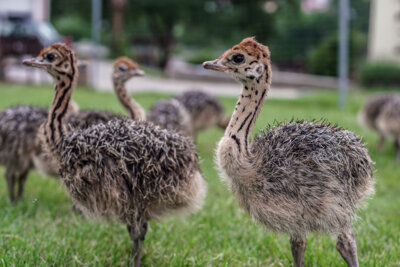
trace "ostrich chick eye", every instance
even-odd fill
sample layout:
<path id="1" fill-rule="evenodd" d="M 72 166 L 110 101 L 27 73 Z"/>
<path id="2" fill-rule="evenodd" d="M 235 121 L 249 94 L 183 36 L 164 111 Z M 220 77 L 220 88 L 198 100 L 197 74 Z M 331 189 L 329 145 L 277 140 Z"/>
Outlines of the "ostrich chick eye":
<path id="1" fill-rule="evenodd" d="M 244 59 L 244 55 L 240 54 L 236 54 L 232 57 L 232 61 L 237 64 L 243 63 L 245 58 Z"/>
<path id="2" fill-rule="evenodd" d="M 120 65 L 119 70 L 123 72 L 127 71 L 127 68 L 122 66 L 121 67 Z"/>
<path id="3" fill-rule="evenodd" d="M 50 62 L 54 61 L 56 57 L 54 54 L 50 53 L 46 55 L 46 59 Z"/>

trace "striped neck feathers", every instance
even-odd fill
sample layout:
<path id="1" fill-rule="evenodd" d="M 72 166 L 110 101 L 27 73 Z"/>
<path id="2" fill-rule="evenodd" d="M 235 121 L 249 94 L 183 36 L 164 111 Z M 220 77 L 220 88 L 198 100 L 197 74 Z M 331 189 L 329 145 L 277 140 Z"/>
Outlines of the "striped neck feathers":
<path id="1" fill-rule="evenodd" d="M 260 77 L 241 81 L 243 84 L 243 88 L 228 126 L 225 132 L 225 136 L 234 140 L 239 153 L 244 153 L 249 154 L 248 141 L 256 120 L 263 105 L 266 96 L 269 90 L 271 81 L 271 67 L 265 64 L 265 69 L 263 73 Z"/>
<path id="2" fill-rule="evenodd" d="M 125 83 L 121 81 L 114 81 L 114 90 L 119 100 L 130 116 L 130 118 L 136 121 L 141 121 L 145 120 L 145 112 L 141 105 L 131 98 L 126 88 L 125 87 Z"/>
<path id="3" fill-rule="evenodd" d="M 70 65 L 69 71 L 55 71 L 59 74 L 54 77 L 55 83 L 55 87 L 53 99 L 52 104 L 50 108 L 47 121 L 45 125 L 45 130 L 46 142 L 53 151 L 58 148 L 60 143 L 63 139 L 66 132 L 64 121 L 66 113 L 69 109 L 69 105 L 72 93 L 78 78 L 78 74 L 75 61 L 74 55 L 70 54 L 68 57 L 68 62 Z"/>

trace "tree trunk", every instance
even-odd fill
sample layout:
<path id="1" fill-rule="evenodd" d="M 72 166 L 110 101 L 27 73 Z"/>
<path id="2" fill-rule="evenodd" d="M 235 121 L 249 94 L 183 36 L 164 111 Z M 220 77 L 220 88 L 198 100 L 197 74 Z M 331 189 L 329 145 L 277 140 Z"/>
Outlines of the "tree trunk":
<path id="1" fill-rule="evenodd" d="M 160 51 L 161 55 L 158 61 L 158 66 L 164 70 L 166 69 L 169 60 L 175 43 L 175 39 L 173 33 L 173 29 L 176 23 L 174 19 L 168 21 L 161 17 L 157 14 L 152 14 L 150 21 L 150 25 L 154 40 L 155 40 Z"/>
<path id="2" fill-rule="evenodd" d="M 0 81 L 4 81 L 5 79 L 5 66 L 3 58 L 1 51 L 1 47 L 0 49 Z"/>
<path id="3" fill-rule="evenodd" d="M 119 54 L 121 50 L 122 38 L 123 31 L 124 11 L 125 6 L 126 8 L 127 1 L 125 0 L 111 0 L 111 2 L 113 9 L 112 36 L 112 49 L 113 53 L 118 54 Z"/>
<path id="4" fill-rule="evenodd" d="M 171 56 L 173 48 L 175 42 L 173 34 L 173 27 L 168 27 L 168 28 L 164 35 L 159 38 L 158 39 L 159 48 L 161 52 L 161 56 L 159 62 L 159 67 L 165 70 L 168 64 L 168 62 Z"/>

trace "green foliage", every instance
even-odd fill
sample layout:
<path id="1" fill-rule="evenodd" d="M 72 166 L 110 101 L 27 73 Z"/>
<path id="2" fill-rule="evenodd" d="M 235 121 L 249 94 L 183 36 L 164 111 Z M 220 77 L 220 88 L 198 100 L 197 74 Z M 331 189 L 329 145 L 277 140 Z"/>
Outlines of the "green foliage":
<path id="1" fill-rule="evenodd" d="M 284 14 L 277 18 L 277 29 L 276 27 L 277 36 L 271 41 L 270 46 L 273 63 L 281 67 L 291 66 L 291 68 L 296 67 L 304 70 L 307 59 L 307 54 L 325 37 L 327 33 L 335 31 L 337 23 L 336 18 L 329 12 L 327 13 L 322 13 L 300 14 L 294 17 L 289 15 Z"/>
<path id="2" fill-rule="evenodd" d="M 61 35 L 74 37 L 72 38 L 75 40 L 79 40 L 83 38 L 88 38 L 90 35 L 90 24 L 89 24 L 79 16 L 77 15 L 70 15 L 68 16 L 61 16 L 54 19 L 54 26 L 58 31 Z"/>
<path id="3" fill-rule="evenodd" d="M 50 7 L 50 19 L 53 24 L 58 31 L 63 35 L 68 35 L 73 37 L 76 42 L 82 38 L 90 38 L 91 24 L 91 1 L 71 0 L 66 1 L 60 0 L 52 0 Z"/>
<path id="4" fill-rule="evenodd" d="M 216 44 L 233 44 L 248 36 L 254 35 L 262 42 L 267 42 L 274 34 L 275 17 L 284 12 L 292 10 L 298 10 L 300 4 L 295 0 L 290 0 L 280 3 L 277 14 L 268 14 L 264 9 L 265 0 L 250 0 L 246 1 L 238 0 L 228 1 L 206 0 L 165 0 L 161 1 L 131 0 L 125 8 L 124 25 L 125 39 L 128 46 L 133 42 L 145 45 L 156 45 L 160 51 L 158 60 L 159 66 L 164 67 L 170 56 L 177 42 L 190 46 L 205 47 L 212 47 Z M 56 28 L 62 33 L 72 34 L 77 39 L 82 38 L 84 34 L 80 30 L 87 30 L 86 38 L 90 36 L 90 1 L 69 0 L 67 5 L 62 0 L 53 0 L 51 7 L 52 21 L 56 24 Z M 112 42 L 111 38 L 113 9 L 110 0 L 103 2 L 103 35 L 107 35 L 102 40 L 104 44 L 111 46 Z M 77 24 L 81 24 L 81 28 L 67 25 L 63 28 L 62 23 L 57 23 L 59 17 L 78 16 L 82 19 Z M 122 48 L 122 53 L 126 53 L 127 49 Z"/>
<path id="5" fill-rule="evenodd" d="M 367 63 L 362 66 L 360 70 L 360 81 L 363 86 L 368 87 L 400 87 L 400 66 L 396 64 L 387 62 L 382 62 L 380 63 Z"/>
<path id="6" fill-rule="evenodd" d="M 276 35 L 269 44 L 271 50 L 273 63 L 277 65 L 281 68 L 298 69 L 302 71 L 306 70 L 310 60 L 309 56 L 317 46 L 321 46 L 327 40 L 329 36 L 336 34 L 338 25 L 337 1 L 332 1 L 331 6 L 328 10 L 323 12 L 303 13 L 299 13 L 296 15 L 286 12 L 281 13 L 276 18 L 275 29 Z M 354 0 L 350 1 L 351 9 L 351 17 L 350 26 L 353 31 L 362 33 L 368 35 L 369 11 L 369 0 Z M 329 73 L 335 73 L 332 69 L 332 62 L 329 62 L 330 68 Z M 366 43 L 365 43 L 361 51 L 365 51 Z M 328 55 L 330 61 L 334 55 Z M 328 46 L 326 43 L 324 46 Z"/>
<path id="7" fill-rule="evenodd" d="M 205 48 L 203 49 L 194 51 L 194 52 L 190 54 L 190 56 L 186 59 L 187 61 L 188 62 L 192 64 L 202 64 L 203 62 L 214 58 L 215 57 L 214 53 L 215 54 L 214 50 L 213 50 L 209 48 Z"/>
<path id="8" fill-rule="evenodd" d="M 310 72 L 318 75 L 337 76 L 338 66 L 337 62 L 338 54 L 338 34 L 336 33 L 327 37 L 309 54 L 308 61 L 308 68 Z M 367 39 L 363 33 L 353 31 L 350 33 L 349 44 L 349 67 L 350 73 L 354 73 L 365 54 Z"/>
<path id="9" fill-rule="evenodd" d="M 190 216 L 175 216 L 160 222 L 151 222 L 144 244 L 142 258 L 144 266 L 289 266 L 293 264 L 288 236 L 268 232 L 259 223 L 254 223 L 246 213 L 241 211 L 233 194 L 220 179 L 215 167 L 213 157 L 216 144 L 224 132 L 218 129 L 212 129 L 199 134 L 197 142 L 202 172 L 209 186 L 204 208 L 199 212 Z M 44 179 L 36 172 L 31 172 L 27 181 L 24 200 L 12 206 L 8 201 L 4 176 L 4 169 L 0 167 L 0 266 L 127 266 L 131 243 L 125 227 L 121 224 L 88 220 L 72 212 L 70 199 L 57 179 Z M 336 92 L 321 92 L 304 95 L 300 99 L 290 100 L 268 99 L 255 126 L 255 132 L 276 120 L 306 119 L 323 118 L 355 132 L 366 142 L 372 158 L 376 163 L 376 194 L 364 209 L 358 212 L 359 217 L 354 226 L 357 243 L 360 266 L 400 266 L 400 256 L 399 235 L 400 229 L 400 185 L 399 181 L 400 165 L 396 163 L 392 146 L 388 142 L 386 152 L 380 154 L 374 146 L 378 139 L 375 134 L 360 127 L 357 123 L 357 112 L 368 96 L 365 92 L 351 92 L 347 108 L 341 110 L 337 109 Z M 19 103 L 49 106 L 53 92 L 51 86 L 28 86 L 5 84 L 0 84 L 0 109 Z M 306 266 L 346 266 L 335 247 L 335 241 L 331 236 L 319 234 L 309 235 L 305 257 Z M 101 108 L 123 113 L 123 109 L 113 94 L 77 89 L 73 96 L 82 108 Z M 155 102 L 166 95 L 145 93 L 134 95 L 135 99 L 147 109 Z M 227 97 L 222 99 L 226 112 L 231 113 L 237 99 Z"/>

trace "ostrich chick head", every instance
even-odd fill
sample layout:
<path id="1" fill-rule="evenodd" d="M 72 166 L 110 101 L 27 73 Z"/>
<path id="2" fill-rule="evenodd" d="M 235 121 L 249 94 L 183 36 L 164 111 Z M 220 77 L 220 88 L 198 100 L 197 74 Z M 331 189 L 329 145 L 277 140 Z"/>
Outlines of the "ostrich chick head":
<path id="1" fill-rule="evenodd" d="M 207 61 L 203 63 L 203 68 L 229 73 L 236 79 L 243 83 L 247 83 L 249 81 L 255 81 L 259 82 L 260 77 L 264 74 L 265 71 L 270 72 L 270 53 L 268 47 L 257 42 L 254 37 L 244 38 L 240 43 L 225 51 L 217 60 Z"/>
<path id="2" fill-rule="evenodd" d="M 34 58 L 24 60 L 23 64 L 27 66 L 43 69 L 55 78 L 60 78 L 60 76 L 71 75 L 69 76 L 73 77 L 76 71 L 75 60 L 75 56 L 73 50 L 66 45 L 62 43 L 56 43 L 41 50 L 40 54 Z"/>
<path id="3" fill-rule="evenodd" d="M 119 57 L 121 58 L 118 58 L 114 61 L 112 78 L 114 82 L 125 82 L 131 78 L 135 76 L 144 76 L 145 72 L 139 69 L 138 70 L 138 65 L 133 61 L 128 58 L 124 57 Z"/>

